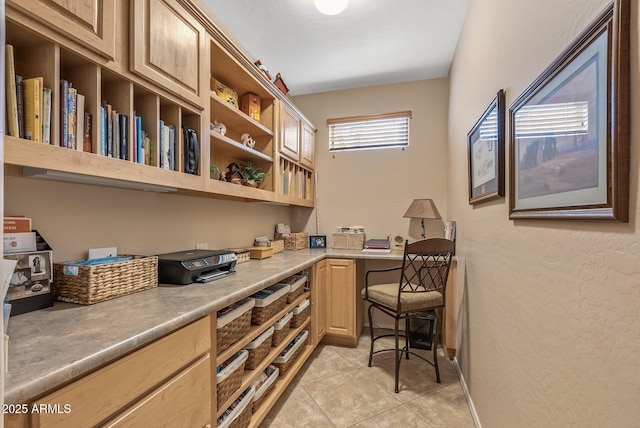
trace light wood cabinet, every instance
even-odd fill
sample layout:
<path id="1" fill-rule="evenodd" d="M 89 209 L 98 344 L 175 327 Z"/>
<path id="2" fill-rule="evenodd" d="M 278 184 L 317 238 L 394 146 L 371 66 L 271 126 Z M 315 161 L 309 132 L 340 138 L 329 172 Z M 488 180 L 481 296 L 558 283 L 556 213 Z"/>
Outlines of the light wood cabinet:
<path id="1" fill-rule="evenodd" d="M 294 162 L 298 162 L 300 158 L 300 126 L 301 122 L 296 113 L 291 110 L 288 106 L 281 102 L 280 119 L 280 136 L 279 149 L 281 154 L 287 157 Z"/>
<path id="2" fill-rule="evenodd" d="M 323 341 L 355 347 L 359 338 L 362 327 L 362 313 L 359 309 L 363 303 L 358 299 L 360 284 L 356 280 L 356 261 L 349 259 L 326 259 L 326 333 Z"/>
<path id="3" fill-rule="evenodd" d="M 315 137 L 316 130 L 311 125 L 306 122 L 302 122 L 301 133 L 301 139 L 300 162 L 302 165 L 314 169 Z"/>
<path id="4" fill-rule="evenodd" d="M 176 0 L 139 0 L 131 2 L 130 34 L 131 38 L 130 63 L 132 71 L 141 75 L 191 102 L 194 106 L 201 107 L 201 74 L 204 61 L 206 33 L 204 27 L 180 6 Z"/>
<path id="5" fill-rule="evenodd" d="M 312 287 L 311 314 L 312 320 L 311 335 L 313 343 L 316 344 L 322 340 L 326 332 L 327 309 L 326 299 L 327 287 L 326 283 L 327 279 L 327 264 L 325 259 L 316 263 L 314 266 L 312 278 Z"/>
<path id="6" fill-rule="evenodd" d="M 59 32 L 73 39 L 87 48 L 109 59 L 113 59 L 115 50 L 115 32 L 116 0 L 7 0 L 7 7 L 15 9 Z"/>
<path id="7" fill-rule="evenodd" d="M 210 355 L 208 354 L 168 381 L 113 420 L 108 422 L 103 426 L 116 428 L 151 426 L 157 427 L 164 426 L 179 428 L 203 427 L 211 423 L 211 390 Z"/>
<path id="8" fill-rule="evenodd" d="M 171 400 L 176 390 L 181 394 L 186 393 L 176 386 L 163 385 L 166 380 L 201 356 L 210 352 L 211 347 L 210 318 L 206 317 L 187 326 L 171 334 L 76 381 L 37 400 L 37 404 L 52 405 L 68 404 L 72 410 L 67 413 L 31 413 L 31 424 L 32 428 L 43 427 L 49 428 L 79 426 L 93 426 L 113 416 L 152 390 L 157 389 L 164 391 L 161 400 Z M 200 393 L 203 385 L 197 384 L 192 392 Z M 182 380 L 176 385 L 184 385 Z M 157 398 L 152 402 L 157 403 Z"/>

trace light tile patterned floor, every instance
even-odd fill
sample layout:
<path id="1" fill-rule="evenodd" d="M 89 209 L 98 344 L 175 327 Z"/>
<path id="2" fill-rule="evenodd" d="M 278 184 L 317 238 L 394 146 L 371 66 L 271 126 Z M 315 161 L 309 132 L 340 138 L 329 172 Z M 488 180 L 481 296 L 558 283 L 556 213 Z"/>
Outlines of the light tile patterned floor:
<path id="1" fill-rule="evenodd" d="M 439 354 L 441 384 L 436 383 L 434 368 L 416 357 L 401 362 L 400 393 L 394 393 L 394 361 L 392 352 L 377 354 L 371 368 L 367 367 L 370 340 L 368 334 L 363 334 L 356 349 L 320 344 L 263 422 L 260 428 L 311 427 L 374 427 L 473 428 L 474 423 L 452 362 Z M 430 356 L 432 351 L 421 351 Z M 380 347 L 388 347 L 389 341 Z M 377 341 L 376 350 L 381 342 Z"/>

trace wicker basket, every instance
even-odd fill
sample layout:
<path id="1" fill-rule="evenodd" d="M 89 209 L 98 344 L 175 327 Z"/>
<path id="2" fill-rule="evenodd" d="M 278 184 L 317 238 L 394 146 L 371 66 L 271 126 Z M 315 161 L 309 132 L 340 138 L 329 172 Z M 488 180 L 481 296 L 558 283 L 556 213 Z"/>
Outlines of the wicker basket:
<path id="1" fill-rule="evenodd" d="M 333 249 L 360 249 L 364 248 L 364 244 L 366 240 L 366 234 L 362 233 L 332 233 L 333 241 Z"/>
<path id="2" fill-rule="evenodd" d="M 285 347 L 285 353 L 275 358 L 272 364 L 279 369 L 279 376 L 284 376 L 301 353 L 303 351 L 308 338 L 308 331 L 302 330 L 291 343 L 293 345 L 287 350 Z"/>
<path id="3" fill-rule="evenodd" d="M 264 359 L 268 354 L 270 350 L 272 341 L 272 336 L 274 331 L 274 327 L 271 327 L 254 340 L 248 344 L 244 348 L 248 353 L 248 357 L 245 366 L 246 369 L 251 370 L 255 369 Z"/>
<path id="4" fill-rule="evenodd" d="M 119 297 L 158 286 L 158 256 L 132 256 L 132 260 L 92 266 L 81 266 L 75 265 L 71 262 L 61 263 L 54 263 L 54 287 L 56 298 L 63 301 L 87 305 Z"/>
<path id="5" fill-rule="evenodd" d="M 296 328 L 302 325 L 309 315 L 310 311 L 310 303 L 308 299 L 307 299 L 301 303 L 292 311 L 293 315 L 291 321 L 290 328 Z"/>
<path id="6" fill-rule="evenodd" d="M 289 333 L 289 328 L 293 314 L 292 312 L 289 312 L 278 321 L 274 325 L 274 332 L 272 338 L 271 346 L 275 347 L 284 341 L 286 337 Z"/>
<path id="7" fill-rule="evenodd" d="M 245 428 L 249 426 L 252 414 L 253 402 L 253 398 L 255 394 L 255 388 L 252 386 L 245 390 L 241 395 L 223 414 L 222 416 L 218 418 L 216 424 L 218 428 Z"/>
<path id="8" fill-rule="evenodd" d="M 256 302 L 252 312 L 251 323 L 261 325 L 273 317 L 285 307 L 288 293 L 290 287 L 286 284 L 275 284 L 252 296 Z M 266 295 L 266 292 L 271 292 L 271 294 Z"/>
<path id="9" fill-rule="evenodd" d="M 245 350 L 241 350 L 224 363 L 225 367 L 221 369 L 219 373 L 216 374 L 217 394 L 217 407 L 219 408 L 241 387 L 245 364 L 248 357 L 248 352 Z"/>
<path id="10" fill-rule="evenodd" d="M 251 385 L 256 388 L 256 392 L 253 398 L 253 413 L 261 406 L 264 401 L 270 394 L 274 387 L 275 381 L 279 376 L 279 369 L 273 365 L 271 365 L 264 370 L 264 373 L 267 377 L 266 381 L 258 379 Z"/>
<path id="11" fill-rule="evenodd" d="M 288 294 L 287 300 L 287 304 L 293 303 L 293 301 L 303 294 L 306 282 L 307 282 L 307 275 L 294 275 L 294 276 L 283 282 L 290 284 L 290 290 Z"/>
<path id="12" fill-rule="evenodd" d="M 275 239 L 277 240 L 272 240 L 270 241 L 270 245 L 273 249 L 274 254 L 276 254 L 284 251 L 285 245 L 285 241 L 282 239 Z"/>
<path id="13" fill-rule="evenodd" d="M 227 349 L 239 339 L 246 335 L 250 330 L 253 307 L 255 304 L 255 299 L 246 299 L 226 309 L 232 308 L 230 312 L 218 317 L 217 321 L 216 336 L 216 350 L 218 354 Z M 220 314 L 225 310 L 217 312 Z"/>
<path id="14" fill-rule="evenodd" d="M 307 232 L 300 232 L 298 233 L 291 233 L 286 237 L 278 233 L 275 234 L 275 239 L 284 239 L 284 244 L 285 250 L 297 250 L 305 248 L 308 248 L 309 242 L 309 236 Z"/>

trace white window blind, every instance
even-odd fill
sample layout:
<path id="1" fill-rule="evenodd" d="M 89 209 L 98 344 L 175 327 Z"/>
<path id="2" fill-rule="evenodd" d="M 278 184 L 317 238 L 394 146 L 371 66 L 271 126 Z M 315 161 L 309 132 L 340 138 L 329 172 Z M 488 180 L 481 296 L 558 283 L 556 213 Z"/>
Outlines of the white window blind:
<path id="1" fill-rule="evenodd" d="M 517 132 L 516 138 L 522 138 L 544 136 L 568 136 L 583 135 L 588 133 L 588 101 L 578 101 L 576 102 L 550 104 L 530 105 L 524 106 L 517 111 L 515 119 L 515 128 Z"/>
<path id="2" fill-rule="evenodd" d="M 329 151 L 337 151 L 397 147 L 406 147 L 409 143 L 409 120 L 411 116 L 411 111 L 393 113 L 333 119 L 329 119 L 327 123 L 329 130 Z"/>

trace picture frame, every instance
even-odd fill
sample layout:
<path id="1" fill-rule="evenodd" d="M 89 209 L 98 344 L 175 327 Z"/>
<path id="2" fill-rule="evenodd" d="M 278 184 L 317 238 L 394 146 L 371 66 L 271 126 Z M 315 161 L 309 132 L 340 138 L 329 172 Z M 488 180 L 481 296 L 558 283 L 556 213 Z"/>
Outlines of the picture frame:
<path id="1" fill-rule="evenodd" d="M 471 205 L 505 196 L 505 157 L 504 153 L 505 141 L 505 92 L 501 88 L 493 100 L 468 134 L 468 177 L 469 201 Z"/>
<path id="2" fill-rule="evenodd" d="M 313 249 L 314 248 L 326 248 L 326 241 L 327 243 L 326 235 L 310 235 L 309 238 L 309 247 Z"/>
<path id="3" fill-rule="evenodd" d="M 629 71 L 630 9 L 629 0 L 614 0 L 588 27 L 510 106 L 510 219 L 548 219 L 621 222 L 628 222 L 629 200 L 629 127 Z"/>

